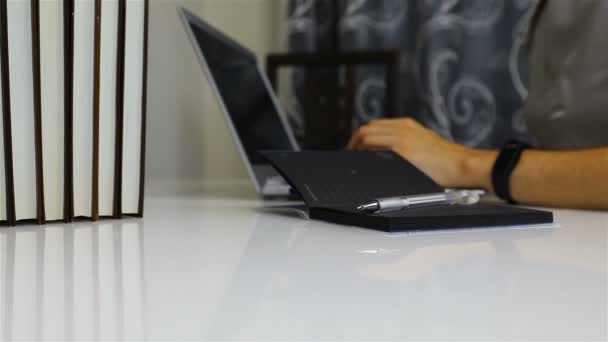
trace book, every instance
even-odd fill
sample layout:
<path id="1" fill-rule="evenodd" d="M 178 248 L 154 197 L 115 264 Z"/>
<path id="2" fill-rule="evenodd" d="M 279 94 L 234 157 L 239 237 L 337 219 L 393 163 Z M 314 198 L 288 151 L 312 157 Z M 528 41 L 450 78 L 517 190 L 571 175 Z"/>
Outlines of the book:
<path id="1" fill-rule="evenodd" d="M 2 68 L 0 65 L 0 224 L 4 224 L 8 223 L 7 208 L 7 202 L 6 171 L 5 173 L 6 166 L 5 162 L 4 141 L 4 118 L 2 114 L 4 106 L 3 100 L 2 83 Z M 0 49 L 5 50 L 5 46 L 3 44 L 2 36 L 0 33 Z M 0 22 L 2 21 L 1 15 L 0 17 Z M 0 23 L 0 27 L 4 26 Z M 0 55 L 0 61 L 2 58 Z"/>
<path id="2" fill-rule="evenodd" d="M 141 205 L 142 199 L 140 195 L 143 191 L 143 171 L 145 119 L 145 67 L 145 55 L 147 40 L 146 33 L 147 25 L 146 21 L 147 15 L 147 1 L 141 0 L 131 0 L 126 2 L 125 30 L 124 77 L 123 128 L 122 174 L 121 178 L 122 184 L 121 213 L 123 214 L 140 216 L 142 210 Z"/>
<path id="3" fill-rule="evenodd" d="M 74 209 L 73 156 L 73 119 L 74 105 L 73 101 L 74 87 L 74 0 L 65 0 L 63 3 L 63 16 L 64 72 L 64 178 L 63 182 L 64 204 L 64 222 L 71 222 L 74 217 Z"/>
<path id="4" fill-rule="evenodd" d="M 4 188 L 0 190 L 4 195 L 5 202 L 0 204 L 5 211 L 6 223 L 11 226 L 15 224 L 14 197 L 14 187 L 12 167 L 12 139 L 10 115 L 10 89 L 8 41 L 7 13 L 8 7 L 6 1 L 0 1 L 0 80 L 2 96 L 2 149 L 4 158 L 0 161 L 4 166 L 3 170 L 4 174 L 3 181 Z"/>
<path id="5" fill-rule="evenodd" d="M 92 157 L 92 180 L 91 219 L 96 222 L 99 218 L 99 148 L 100 100 L 100 84 L 101 34 L 101 22 L 102 0 L 94 0 L 94 31 L 93 82 L 94 91 L 93 96 L 93 127 L 92 142 L 93 146 Z"/>
<path id="6" fill-rule="evenodd" d="M 306 152 L 263 152 L 264 156 L 286 179 L 304 200 L 309 209 L 310 218 L 341 224 L 391 232 L 398 231 L 482 227 L 545 224 L 554 222 L 552 212 L 522 208 L 513 206 L 486 204 L 468 205 L 443 205 L 409 209 L 391 212 L 370 214 L 356 210 L 357 206 L 378 198 L 418 195 L 445 191 L 439 185 L 409 162 L 392 152 L 304 151 Z"/>
<path id="7" fill-rule="evenodd" d="M 41 223 L 60 221 L 69 222 L 76 218 L 96 220 L 100 217 L 142 216 L 145 165 L 148 0 L 7 0 L 0 3 L 0 224 Z"/>
<path id="8" fill-rule="evenodd" d="M 40 2 L 39 28 L 40 36 L 40 77 L 41 91 L 40 95 L 41 101 L 43 177 L 44 181 L 44 199 L 45 217 L 47 221 L 56 221 L 64 219 L 64 140 L 65 136 L 64 129 L 64 63 L 65 53 L 63 38 L 64 25 L 63 16 L 64 7 L 62 0 L 46 0 Z"/>
<path id="9" fill-rule="evenodd" d="M 114 188 L 114 167 L 116 132 L 116 87 L 118 23 L 118 0 L 106 0 L 101 3 L 101 8 L 100 67 L 99 94 L 99 162 L 98 185 L 99 189 L 98 196 L 98 212 L 101 217 L 109 217 L 113 216 Z"/>
<path id="10" fill-rule="evenodd" d="M 24 220 L 30 221 L 38 219 L 38 205 L 36 151 L 35 141 L 36 137 L 35 131 L 34 94 L 31 7 L 31 1 L 11 0 L 7 2 L 7 13 L 6 11 L 8 40 L 9 89 L 10 111 L 9 109 L 11 136 L 13 187 L 14 209 L 14 222 Z"/>
<path id="11" fill-rule="evenodd" d="M 117 43 L 116 51 L 117 55 L 116 79 L 115 118 L 115 148 L 114 159 L 113 200 L 112 217 L 118 220 L 122 215 L 122 169 L 123 157 L 124 109 L 124 92 L 125 74 L 124 70 L 125 66 L 125 45 L 126 23 L 126 0 L 119 0 L 118 4 Z"/>
<path id="12" fill-rule="evenodd" d="M 32 62 L 33 101 L 34 117 L 34 147 L 35 163 L 36 167 L 35 171 L 36 183 L 36 223 L 41 224 L 46 223 L 46 218 L 44 198 L 44 187 L 42 145 L 42 119 L 41 90 L 41 75 L 40 32 L 40 1 L 34 1 L 30 2 L 31 8 L 31 30 Z"/>
<path id="13" fill-rule="evenodd" d="M 74 217 L 89 218 L 93 217 L 93 163 L 94 145 L 93 141 L 94 129 L 94 108 L 93 104 L 95 87 L 94 82 L 94 71 L 95 65 L 94 61 L 95 39 L 95 0 L 79 0 L 74 2 L 73 79 L 73 164 L 73 195 Z"/>

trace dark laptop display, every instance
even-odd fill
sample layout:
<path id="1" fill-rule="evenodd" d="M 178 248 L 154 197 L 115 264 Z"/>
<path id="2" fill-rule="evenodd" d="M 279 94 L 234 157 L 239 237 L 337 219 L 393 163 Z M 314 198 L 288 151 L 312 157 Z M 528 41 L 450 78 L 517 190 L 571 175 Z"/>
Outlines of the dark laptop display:
<path id="1" fill-rule="evenodd" d="M 260 74 L 255 55 L 237 43 L 220 34 L 211 28 L 191 22 L 190 26 L 196 40 L 204 56 L 219 93 L 241 141 L 246 154 L 251 164 L 264 164 L 267 162 L 258 154 L 259 150 L 293 150 L 293 146 L 281 121 L 278 111 Z"/>

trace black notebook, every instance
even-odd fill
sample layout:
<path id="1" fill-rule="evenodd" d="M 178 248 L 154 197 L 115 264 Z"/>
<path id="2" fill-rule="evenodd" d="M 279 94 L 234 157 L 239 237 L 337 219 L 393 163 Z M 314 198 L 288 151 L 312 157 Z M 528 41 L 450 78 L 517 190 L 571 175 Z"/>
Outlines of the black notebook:
<path id="1" fill-rule="evenodd" d="M 303 152 L 281 152 L 263 152 L 264 157 L 280 172 L 304 200 L 309 209 L 311 218 L 340 224 L 356 226 L 385 231 L 395 231 L 524 225 L 552 223 L 554 218 L 551 212 L 521 208 L 513 206 L 488 204 L 464 205 L 445 205 L 417 208 L 385 213 L 371 214 L 358 211 L 356 207 L 361 204 L 377 198 L 414 195 L 442 192 L 445 191 L 429 177 L 394 152 L 301 151 Z"/>

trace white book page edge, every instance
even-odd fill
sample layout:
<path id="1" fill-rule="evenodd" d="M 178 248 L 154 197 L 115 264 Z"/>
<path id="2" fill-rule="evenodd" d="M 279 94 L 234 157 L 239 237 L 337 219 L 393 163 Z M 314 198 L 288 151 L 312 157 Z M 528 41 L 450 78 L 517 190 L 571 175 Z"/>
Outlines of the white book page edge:
<path id="1" fill-rule="evenodd" d="M 12 0 L 7 3 L 7 15 L 10 73 L 10 87 L 13 164 L 15 209 L 16 220 L 37 218 L 36 193 L 35 133 L 34 128 L 34 105 L 32 59 L 31 10 L 30 1 Z"/>
<path id="2" fill-rule="evenodd" d="M 95 4 L 93 0 L 76 0 L 74 6 L 74 64 L 73 121 L 73 159 L 74 215 L 88 217 L 92 215 L 91 209 L 92 203 L 92 169 L 93 147 L 92 139 L 93 135 L 93 104 L 94 82 L 93 76 L 94 66 L 94 38 L 95 16 Z"/>
<path id="3" fill-rule="evenodd" d="M 114 177 L 116 122 L 116 82 L 117 60 L 118 14 L 118 0 L 107 0 L 102 3 L 101 30 L 100 88 L 99 143 L 99 214 L 103 216 L 111 216 L 113 212 L 114 188 Z"/>
<path id="4" fill-rule="evenodd" d="M 64 55 L 63 32 L 63 8 L 62 1 L 56 0 L 45 0 L 40 3 L 40 32 L 41 76 L 41 100 L 43 167 L 45 212 L 47 220 L 58 220 L 63 219 L 64 177 L 64 72 L 63 61 Z"/>
<path id="5" fill-rule="evenodd" d="M 144 25 L 145 4 L 143 0 L 131 0 L 127 2 L 126 19 L 125 54 L 124 121 L 122 185 L 122 213 L 138 213 L 140 186 L 140 167 L 141 143 L 142 105 L 143 85 Z"/>

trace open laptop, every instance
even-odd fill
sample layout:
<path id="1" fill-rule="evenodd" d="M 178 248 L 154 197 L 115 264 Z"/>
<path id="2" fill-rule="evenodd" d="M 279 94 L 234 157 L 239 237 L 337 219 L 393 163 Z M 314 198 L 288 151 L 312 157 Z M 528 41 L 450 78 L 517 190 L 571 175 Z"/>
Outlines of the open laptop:
<path id="1" fill-rule="evenodd" d="M 280 150 L 291 151 L 299 149 L 291 129 L 287 122 L 268 80 L 258 63 L 254 53 L 219 31 L 185 8 L 180 8 L 178 11 L 202 67 L 212 87 L 243 160 L 258 193 L 265 197 L 285 196 L 290 194 L 290 187 L 271 165 L 264 160 L 258 151 L 267 150 Z"/>

